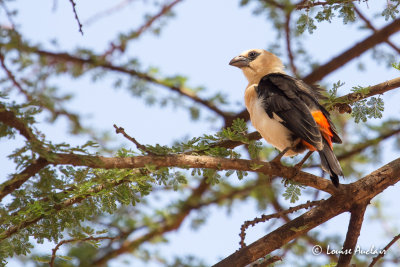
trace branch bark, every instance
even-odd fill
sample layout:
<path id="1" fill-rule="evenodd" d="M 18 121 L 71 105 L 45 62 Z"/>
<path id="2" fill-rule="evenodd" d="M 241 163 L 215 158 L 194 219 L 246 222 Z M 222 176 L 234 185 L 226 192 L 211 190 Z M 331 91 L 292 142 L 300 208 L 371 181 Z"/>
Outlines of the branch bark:
<path id="1" fill-rule="evenodd" d="M 363 203 L 355 204 L 351 209 L 351 215 L 345 241 L 343 247 L 342 251 L 348 252 L 350 253 L 344 253 L 340 255 L 338 262 L 337 267 L 344 267 L 349 266 L 351 260 L 354 253 L 358 238 L 360 234 L 366 208 L 369 203 L 369 199 Z"/>
<path id="2" fill-rule="evenodd" d="M 347 185 L 341 185 L 341 190 L 337 192 L 327 200 L 323 202 L 318 206 L 307 212 L 270 233 L 246 247 L 232 254 L 220 262 L 214 265 L 214 267 L 243 266 L 256 260 L 270 253 L 296 238 L 306 233 L 310 230 L 332 218 L 342 213 L 351 209 L 355 204 L 365 202 L 371 199 L 380 193 L 388 187 L 397 183 L 400 179 L 400 157 L 375 171 L 354 183 Z"/>
<path id="3" fill-rule="evenodd" d="M 118 158 L 69 154 L 63 154 L 59 153 L 54 155 L 52 164 L 57 164 L 79 166 L 84 166 L 94 168 L 114 169 L 133 168 L 142 168 L 149 164 L 159 167 L 173 167 L 196 168 L 206 168 L 218 170 L 229 170 L 252 171 L 283 177 L 310 187 L 332 194 L 337 190 L 329 180 L 301 171 L 297 173 L 295 168 L 283 166 L 278 164 L 270 163 L 257 160 L 232 159 L 220 158 L 208 156 L 198 156 L 179 154 L 181 155 L 155 156 L 142 156 L 122 158 Z"/>

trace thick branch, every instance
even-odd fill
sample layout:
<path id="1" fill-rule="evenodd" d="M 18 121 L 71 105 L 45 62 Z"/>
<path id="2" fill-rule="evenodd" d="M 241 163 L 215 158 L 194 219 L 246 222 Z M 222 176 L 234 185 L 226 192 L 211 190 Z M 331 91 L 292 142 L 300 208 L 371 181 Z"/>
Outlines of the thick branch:
<path id="1" fill-rule="evenodd" d="M 307 83 L 311 84 L 315 83 L 321 80 L 326 76 L 347 63 L 380 43 L 384 42 L 393 34 L 400 30 L 400 19 L 396 19 L 391 23 L 380 30 L 378 30 L 370 36 L 357 44 L 351 48 L 345 51 L 328 62 L 321 66 L 317 68 L 311 73 L 302 79 Z"/>
<path id="2" fill-rule="evenodd" d="M 377 31 L 375 27 L 372 24 L 361 12 L 357 7 L 354 7 L 354 10 L 360 18 L 361 19 L 363 20 L 368 28 L 375 32 Z M 388 39 L 385 42 L 390 46 L 398 53 L 400 54 L 400 49 Z"/>
<path id="3" fill-rule="evenodd" d="M 357 243 L 358 238 L 360 234 L 366 208 L 369 203 L 369 200 L 366 202 L 354 205 L 351 209 L 351 215 L 345 241 L 343 247 L 342 251 L 350 252 L 348 253 L 344 253 L 340 255 L 337 266 L 340 267 L 344 266 L 349 266 L 351 260 L 354 253 L 355 247 Z"/>
<path id="4" fill-rule="evenodd" d="M 341 202 L 337 196 L 334 196 L 320 204 L 322 205 L 316 207 L 279 228 L 244 248 L 236 252 L 213 266 L 215 267 L 244 266 L 264 256 L 281 247 L 296 238 L 306 233 L 310 230 L 319 225 L 345 211 L 349 208 L 348 204 Z"/>
<path id="5" fill-rule="evenodd" d="M 356 182 L 349 185 L 341 185 L 341 191 L 339 191 L 327 200 L 322 202 L 320 206 L 316 207 L 302 215 L 282 226 L 246 247 L 234 253 L 215 265 L 215 267 L 232 266 L 244 266 L 268 254 L 294 239 L 306 233 L 310 230 L 332 218 L 350 209 L 354 204 L 368 201 L 380 193 L 388 187 L 397 183 L 400 179 L 400 158 L 389 163 L 361 179 Z"/>
<path id="6" fill-rule="evenodd" d="M 123 158 L 117 158 L 96 156 L 92 156 L 69 154 L 60 154 L 54 154 L 55 159 L 52 164 L 83 166 L 94 168 L 102 168 L 106 169 L 141 168 L 150 164 L 159 167 L 174 167 L 197 168 L 206 168 L 220 170 L 231 170 L 254 171 L 270 175 L 280 176 L 302 184 L 308 186 L 333 194 L 337 189 L 327 180 L 305 172 L 300 172 L 296 175 L 296 169 L 276 164 L 255 160 L 233 159 L 220 158 L 208 156 L 178 155 L 158 156 L 142 156 Z"/>

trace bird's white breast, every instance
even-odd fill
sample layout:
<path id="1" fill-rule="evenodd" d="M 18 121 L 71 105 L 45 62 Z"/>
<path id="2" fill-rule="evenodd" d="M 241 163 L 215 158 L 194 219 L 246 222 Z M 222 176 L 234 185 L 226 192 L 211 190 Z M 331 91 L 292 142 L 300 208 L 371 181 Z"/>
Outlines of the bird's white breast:
<path id="1" fill-rule="evenodd" d="M 259 99 L 253 85 L 247 88 L 245 94 L 245 103 L 250 115 L 251 122 L 256 129 L 266 141 L 281 151 L 288 147 L 292 147 L 293 145 L 291 136 L 291 132 L 281 123 L 282 119 L 274 113 L 272 118 L 269 117 L 265 110 L 261 99 Z M 292 151 L 288 151 L 284 156 L 293 156 L 298 154 Z"/>

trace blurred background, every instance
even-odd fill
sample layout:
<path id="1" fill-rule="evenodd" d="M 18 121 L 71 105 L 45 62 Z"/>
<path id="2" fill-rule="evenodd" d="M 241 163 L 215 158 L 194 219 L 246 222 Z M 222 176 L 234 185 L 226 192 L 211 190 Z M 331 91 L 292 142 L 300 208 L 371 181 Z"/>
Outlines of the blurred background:
<path id="1" fill-rule="evenodd" d="M 3 58 L 0 73 L 1 103 L 18 110 L 27 121 L 26 108 L 34 105 L 40 112 L 31 112 L 32 119 L 29 123 L 37 135 L 55 146 L 67 143 L 66 152 L 89 141 L 97 143 L 96 147 L 87 146 L 88 152 L 111 156 L 131 150 L 139 153 L 134 145 L 115 132 L 114 123 L 143 144 L 169 146 L 205 135 L 213 135 L 231 123 L 244 109 L 243 94 L 247 83 L 241 71 L 228 65 L 229 60 L 247 49 L 262 48 L 277 54 L 283 61 L 289 74 L 301 78 L 315 72 L 318 68 L 391 23 L 396 24 L 398 1 L 327 1 L 333 3 L 258 0 L 248 1 L 207 0 L 199 1 L 184 0 L 164 1 L 119 0 L 75 1 L 75 15 L 71 1 L 0 0 L 0 51 Z M 239 231 L 244 221 L 312 200 L 329 197 L 326 193 L 292 184 L 285 186 L 280 180 L 251 172 L 241 180 L 234 174 L 226 178 L 225 171 L 214 177 L 218 182 L 208 184 L 196 206 L 183 215 L 182 208 L 201 183 L 205 173 L 191 175 L 191 170 L 182 170 L 185 182 L 176 183 L 152 181 L 150 195 L 141 194 L 135 205 L 118 202 L 108 211 L 102 206 L 107 200 L 100 197 L 82 205 L 80 222 L 65 224 L 60 216 L 52 233 L 40 235 L 46 228 L 21 232 L 13 256 L 7 258 L 8 266 L 47 266 L 53 249 L 59 241 L 75 238 L 74 231 L 86 236 L 85 227 L 97 230 L 108 229 L 107 236 L 123 236 L 118 240 L 104 240 L 96 247 L 86 242 L 69 243 L 62 246 L 56 253 L 67 258 L 57 258 L 54 266 L 93 266 L 97 264 L 111 266 L 206 266 L 214 264 L 239 249 Z M 399 90 L 393 90 L 376 97 L 376 102 L 353 106 L 353 116 L 332 111 L 332 115 L 344 143 L 334 148 L 339 157 L 364 145 L 363 149 L 340 160 L 346 176 L 340 183 L 351 183 L 399 156 Z M 345 62 L 319 79 L 307 81 L 319 84 L 327 90 L 337 87 L 337 96 L 399 77 L 399 70 L 392 66 L 399 63 L 400 37 L 396 32 L 354 57 L 350 55 Z M 335 257 L 323 254 L 315 257 L 310 250 L 315 244 L 340 250 L 347 231 L 349 214 L 341 214 L 277 251 L 285 259 L 276 266 L 320 266 L 335 261 Z M 367 251 L 371 246 L 382 249 L 399 231 L 400 212 L 396 205 L 398 190 L 398 184 L 376 197 L 368 207 L 358 244 Z M 76 178 L 82 169 L 68 170 L 67 174 L 55 167 L 49 167 L 54 179 L 45 186 L 43 180 L 51 174 L 38 173 L 27 185 L 2 200 L 2 214 L 5 218 L 22 207 L 27 207 L 50 191 L 55 192 L 81 181 Z M 12 138 L 1 138 L 0 143 L 0 182 L 4 183 L 22 170 L 26 163 L 34 157 L 24 137 L 17 134 Z M 248 229 L 245 241 L 248 245 L 302 212 L 283 218 L 269 221 Z M 398 266 L 400 248 L 397 242 L 379 266 Z M 278 152 L 263 140 L 259 159 L 270 161 Z M 320 176 L 319 158 L 314 155 L 305 170 Z M 356 255 L 354 261 L 362 267 L 371 262 L 372 255 Z M 133 250 L 113 254 L 124 242 L 136 242 Z M 287 197 L 288 189 L 300 189 L 299 199 Z M 245 146 L 234 149 L 245 159 L 250 157 Z M 3 252 L 11 248 L 12 239 L 3 241 Z M 295 164 L 302 156 L 284 160 L 288 164 Z M 20 89 L 10 78 L 10 71 L 20 84 Z M 85 214 L 84 208 L 96 210 L 95 214 Z M 168 226 L 179 215 L 183 219 Z M 9 133 L 2 127 L 2 136 L 7 137 Z M 250 133 L 255 129 L 247 121 Z M 383 112 L 377 105 L 383 101 Z M 67 216 L 75 216 L 76 208 Z"/>

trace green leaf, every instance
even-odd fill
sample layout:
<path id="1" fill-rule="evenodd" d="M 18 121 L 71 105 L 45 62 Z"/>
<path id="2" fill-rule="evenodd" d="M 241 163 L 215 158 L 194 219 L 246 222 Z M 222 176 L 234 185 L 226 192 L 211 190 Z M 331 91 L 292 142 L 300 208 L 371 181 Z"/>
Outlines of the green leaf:
<path id="1" fill-rule="evenodd" d="M 301 195 L 301 191 L 300 189 L 304 188 L 304 187 L 297 183 L 290 180 L 282 180 L 283 184 L 284 182 L 286 187 L 284 194 L 283 192 L 283 198 L 284 196 L 285 200 L 290 200 L 291 203 L 295 203 L 299 198 Z"/>
<path id="2" fill-rule="evenodd" d="M 299 34 L 305 33 L 304 32 L 306 29 L 311 35 L 316 28 L 317 28 L 314 23 L 314 19 L 310 18 L 308 14 L 302 14 L 298 20 L 297 23 L 297 30 Z"/>
<path id="3" fill-rule="evenodd" d="M 265 165 L 254 163 L 253 162 L 250 166 L 250 169 L 255 170 L 259 169 Z"/>

